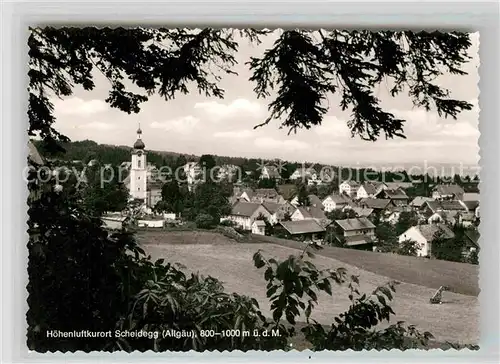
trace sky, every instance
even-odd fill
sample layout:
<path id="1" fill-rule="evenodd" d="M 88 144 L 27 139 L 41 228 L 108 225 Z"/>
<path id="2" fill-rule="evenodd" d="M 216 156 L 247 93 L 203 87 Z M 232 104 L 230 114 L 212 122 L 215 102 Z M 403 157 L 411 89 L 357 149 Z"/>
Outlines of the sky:
<path id="1" fill-rule="evenodd" d="M 264 49 L 271 46 L 277 35 L 273 33 L 266 38 L 260 46 L 249 45 L 247 41 L 242 41 L 236 56 L 238 63 L 234 69 L 239 75 L 225 75 L 220 84 L 225 91 L 225 99 L 207 98 L 196 93 L 177 96 L 174 100 L 166 101 L 158 96 L 150 97 L 149 101 L 142 104 L 140 113 L 130 115 L 109 107 L 104 101 L 110 88 L 107 80 L 98 73 L 94 73 L 96 88 L 90 92 L 76 87 L 73 95 L 64 99 L 54 99 L 56 122 L 54 127 L 74 141 L 88 139 L 101 143 L 120 145 L 132 145 L 136 139 L 136 132 L 139 122 L 142 130 L 142 138 L 148 150 L 179 152 L 198 155 L 205 154 L 262 158 L 280 158 L 291 161 L 321 163 L 339 165 L 398 163 L 446 163 L 476 165 L 479 161 L 479 110 L 478 101 L 479 33 L 472 34 L 471 61 L 462 68 L 469 74 L 465 76 L 445 75 L 439 79 L 439 85 L 451 89 L 452 97 L 475 104 L 473 111 L 462 111 L 457 120 L 440 118 L 436 113 L 415 108 L 405 93 L 394 98 L 390 96 L 386 85 L 382 84 L 375 92 L 385 109 L 407 120 L 404 129 L 406 139 L 385 140 L 384 136 L 375 142 L 364 141 L 356 137 L 352 138 L 346 123 L 349 117 L 349 111 L 343 112 L 338 106 L 340 99 L 337 94 L 329 98 L 330 107 L 322 125 L 309 130 L 301 129 L 295 134 L 288 135 L 288 129 L 280 129 L 277 121 L 257 129 L 252 128 L 266 119 L 268 115 L 267 105 L 271 100 L 258 99 L 253 91 L 254 84 L 249 81 L 250 72 L 244 63 L 252 56 L 261 56 Z"/>

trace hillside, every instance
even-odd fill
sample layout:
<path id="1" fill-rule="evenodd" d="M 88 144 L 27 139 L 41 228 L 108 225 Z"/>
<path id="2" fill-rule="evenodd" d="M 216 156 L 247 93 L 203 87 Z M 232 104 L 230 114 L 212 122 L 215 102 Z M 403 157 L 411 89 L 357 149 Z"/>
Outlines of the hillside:
<path id="1" fill-rule="evenodd" d="M 235 292 L 256 298 L 264 314 L 270 315 L 269 303 L 265 295 L 265 282 L 262 271 L 257 270 L 253 265 L 252 256 L 260 248 L 265 256 L 285 259 L 292 254 L 298 254 L 300 250 L 276 244 L 262 243 L 238 243 L 213 232 L 199 231 L 167 232 L 163 231 L 138 232 L 138 238 L 146 252 L 154 259 L 164 258 L 184 265 L 187 271 L 198 272 L 203 275 L 209 275 L 220 279 L 228 292 Z M 421 330 L 432 331 L 437 341 L 443 342 L 448 341 L 465 344 L 477 344 L 479 340 L 479 305 L 477 297 L 449 292 L 443 295 L 443 305 L 431 305 L 428 301 L 435 290 L 424 285 L 418 285 L 407 281 L 413 279 L 407 267 L 395 260 L 393 272 L 398 270 L 402 273 L 393 304 L 393 308 L 396 313 L 395 319 L 416 325 Z M 339 259 L 335 259 L 317 254 L 314 262 L 320 269 L 345 267 L 349 274 L 359 275 L 361 292 L 370 292 L 378 286 L 387 282 L 390 278 L 382 274 L 362 269 Z M 335 293 L 333 298 L 325 294 L 319 294 L 319 304 L 315 309 L 312 316 L 321 323 L 326 325 L 332 322 L 333 316 L 346 310 L 350 305 L 348 288 L 343 286 L 334 288 Z M 443 279 L 453 281 L 456 270 L 442 270 Z M 423 271 L 422 276 L 432 280 L 436 274 Z"/>

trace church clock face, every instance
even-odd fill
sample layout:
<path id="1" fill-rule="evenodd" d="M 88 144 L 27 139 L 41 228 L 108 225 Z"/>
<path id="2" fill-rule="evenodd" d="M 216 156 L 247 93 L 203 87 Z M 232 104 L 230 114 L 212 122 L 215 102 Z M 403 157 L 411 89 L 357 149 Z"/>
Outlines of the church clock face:
<path id="1" fill-rule="evenodd" d="M 142 156 L 142 152 L 140 151 L 136 154 L 140 157 Z"/>

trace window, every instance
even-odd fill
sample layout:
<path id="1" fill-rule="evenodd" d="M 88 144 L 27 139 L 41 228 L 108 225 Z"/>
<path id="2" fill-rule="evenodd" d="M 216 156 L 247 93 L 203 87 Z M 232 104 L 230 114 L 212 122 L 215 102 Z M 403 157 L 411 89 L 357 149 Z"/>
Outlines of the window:
<path id="1" fill-rule="evenodd" d="M 140 181 L 140 176 L 138 178 Z"/>
<path id="2" fill-rule="evenodd" d="M 138 168 L 141 168 L 141 161 L 139 158 L 138 163 Z"/>
<path id="3" fill-rule="evenodd" d="M 140 187 L 139 186 L 138 191 L 140 191 Z"/>

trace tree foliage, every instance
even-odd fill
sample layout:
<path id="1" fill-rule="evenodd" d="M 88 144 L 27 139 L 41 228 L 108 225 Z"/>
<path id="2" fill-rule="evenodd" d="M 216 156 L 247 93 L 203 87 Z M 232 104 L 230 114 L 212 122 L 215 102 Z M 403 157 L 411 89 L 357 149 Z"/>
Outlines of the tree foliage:
<path id="1" fill-rule="evenodd" d="M 180 350 L 283 349 L 296 330 L 283 324 L 282 319 L 293 325 L 302 314 L 308 319 L 303 332 L 313 349 L 404 349 L 417 344 L 406 339 L 413 336 L 425 346 L 430 335 L 399 323 L 382 330 L 373 330 L 377 324 L 394 314 L 388 303 L 392 298 L 393 284 L 378 289 L 371 295 L 359 294 L 357 277 L 351 277 L 351 306 L 326 329 L 311 317 L 321 291 L 333 296 L 333 284 L 345 284 L 346 276 L 343 270 L 319 270 L 302 255 L 290 257 L 282 262 L 265 258 L 258 252 L 254 257 L 256 268 L 263 268 L 273 318 L 264 318 L 255 299 L 224 292 L 221 283 L 212 278 L 186 274 L 174 265 L 163 261 L 152 262 L 137 245 L 128 229 L 112 234 L 102 228 L 102 222 L 81 207 L 82 196 L 78 190 L 62 193 L 55 191 L 53 180 L 41 185 L 31 184 L 29 206 L 29 277 L 28 346 L 36 351 L 99 350 Z M 281 33 L 272 47 L 259 58 L 252 58 L 249 64 L 257 96 L 270 98 L 273 91 L 277 95 L 269 104 L 270 116 L 262 124 L 277 120 L 290 131 L 320 125 L 328 109 L 326 102 L 329 93 L 341 95 L 339 108 L 353 112 L 348 125 L 354 135 L 373 141 L 382 135 L 388 138 L 404 136 L 404 121 L 383 110 L 373 92 L 374 87 L 388 79 L 393 97 L 406 90 L 415 105 L 452 117 L 472 106 L 466 102 L 452 99 L 447 91 L 437 84 L 436 78 L 442 73 L 465 74 L 459 69 L 467 60 L 468 36 L 462 33 L 323 31 L 312 35 L 300 30 L 288 30 Z M 54 128 L 55 121 L 53 97 L 69 97 L 77 85 L 88 91 L 94 89 L 94 71 L 100 72 L 109 82 L 108 105 L 130 114 L 139 112 L 142 104 L 156 93 L 168 101 L 191 91 L 190 86 L 206 97 L 224 97 L 224 90 L 218 85 L 222 74 L 232 74 L 239 36 L 258 44 L 265 31 L 204 29 L 197 31 L 183 29 L 63 28 L 32 28 L 29 39 L 29 135 L 42 138 L 46 152 L 59 152 L 68 139 Z M 154 340 L 47 338 L 46 330 L 72 331 L 149 330 L 185 329 L 200 332 L 202 327 L 216 330 L 277 328 L 282 335 L 275 337 L 219 337 L 176 340 L 161 337 Z M 185 195 L 183 214 L 195 217 L 205 213 L 216 221 L 230 210 L 225 194 L 216 184 L 204 183 Z"/>
<path id="2" fill-rule="evenodd" d="M 473 108 L 468 102 L 452 99 L 449 91 L 438 84 L 436 78 L 445 73 L 464 75 L 462 67 L 470 58 L 467 53 L 471 43 L 468 35 L 460 32 L 366 31 L 320 31 L 312 33 L 299 30 L 285 30 L 279 35 L 273 46 L 265 51 L 262 57 L 254 57 L 247 63 L 252 73 L 250 80 L 255 83 L 255 92 L 259 98 L 270 98 L 274 91 L 277 97 L 269 103 L 270 115 L 261 125 L 277 120 L 290 131 L 320 125 L 328 110 L 327 99 L 333 92 L 341 96 L 339 108 L 353 112 L 348 124 L 353 135 L 369 140 L 376 140 L 382 135 L 387 138 L 404 137 L 404 121 L 383 109 L 374 93 L 375 86 L 388 82 L 392 97 L 406 91 L 415 105 L 455 118 L 460 111 Z M 194 84 L 198 92 L 206 96 L 223 97 L 225 92 L 218 84 L 222 74 L 232 74 L 239 39 L 245 38 L 257 44 L 268 31 L 204 29 L 197 31 L 182 29 L 66 28 L 32 28 L 29 40 L 29 99 L 30 135 L 39 134 L 54 150 L 56 141 L 69 140 L 52 127 L 55 120 L 53 113 L 52 93 L 59 97 L 71 96 L 75 84 L 91 91 L 95 86 L 92 71 L 97 70 L 105 76 L 110 85 L 107 103 L 112 107 L 130 113 L 138 113 L 142 104 L 155 92 L 168 101 L 189 91 L 189 84 Z M 130 90 L 124 79 L 130 80 L 140 92 Z"/>

